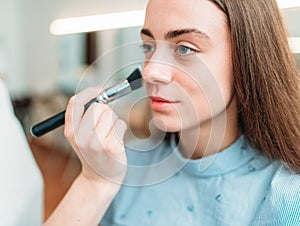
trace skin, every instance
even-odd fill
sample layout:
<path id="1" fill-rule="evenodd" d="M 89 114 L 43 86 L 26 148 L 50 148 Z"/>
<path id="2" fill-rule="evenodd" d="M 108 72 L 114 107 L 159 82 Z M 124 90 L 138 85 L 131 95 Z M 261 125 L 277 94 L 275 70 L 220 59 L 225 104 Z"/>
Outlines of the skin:
<path id="1" fill-rule="evenodd" d="M 82 165 L 82 170 L 61 202 L 44 224 L 44 226 L 67 225 L 98 225 L 101 219 L 109 205 L 118 191 L 121 183 L 126 173 L 126 158 L 123 141 L 122 142 L 127 125 L 117 117 L 115 113 L 107 106 L 103 104 L 94 104 L 90 106 L 83 116 L 83 105 L 91 99 L 99 94 L 100 87 L 91 87 L 71 98 L 66 111 L 65 120 L 65 135 L 74 149 L 80 160 Z"/>
<path id="2" fill-rule="evenodd" d="M 185 0 L 150 0 L 148 5 L 145 23 L 141 35 L 143 40 L 146 59 L 143 75 L 148 95 L 166 99 L 173 103 L 161 108 L 161 101 L 152 101 L 153 121 L 158 128 L 170 132 L 178 132 L 180 139 L 180 149 L 183 155 L 195 159 L 221 151 L 235 141 L 240 134 L 237 119 L 237 110 L 233 87 L 233 78 L 231 56 L 231 45 L 229 35 L 229 29 L 226 23 L 225 15 L 213 4 L 207 0 L 191 0 L 188 5 Z M 126 124 L 118 118 L 111 108 L 103 104 L 93 104 L 83 116 L 84 104 L 99 94 L 99 87 L 94 87 L 83 91 L 72 98 L 69 103 L 66 113 L 65 130 L 66 137 L 73 147 L 82 163 L 82 171 L 58 207 L 45 223 L 46 226 L 56 225 L 97 225 L 119 189 L 126 172 L 127 163 L 123 141 L 124 134 L 126 130 Z M 202 83 L 207 83 L 208 87 L 218 87 L 217 93 L 221 93 L 221 102 L 211 103 L 211 99 L 206 97 L 205 91 L 210 89 L 201 89 Z M 220 131 L 225 139 L 221 139 L 215 134 L 211 135 L 212 125 L 225 125 L 225 131 Z M 199 72 L 201 76 L 184 73 L 191 68 L 193 72 Z M 183 35 L 174 35 L 174 31 L 186 29 Z M 172 59 L 169 64 L 164 64 L 165 59 Z M 207 79 L 212 73 L 214 80 Z M 159 41 L 168 42 L 167 46 Z M 210 106 L 216 106 L 212 111 Z"/>
<path id="3" fill-rule="evenodd" d="M 237 119 L 237 110 L 233 87 L 233 74 L 232 70 L 230 32 L 223 12 L 212 3 L 206 0 L 193 0 L 187 5 L 185 1 L 169 0 L 165 1 L 151 0 L 148 5 L 145 22 L 141 35 L 145 48 L 146 61 L 143 76 L 149 96 L 162 97 L 170 101 L 176 101 L 171 107 L 162 110 L 154 108 L 152 112 L 157 126 L 163 130 L 171 132 L 179 132 L 181 139 L 181 150 L 185 156 L 190 156 L 194 159 L 209 155 L 224 149 L 234 142 L 240 134 Z M 203 63 L 212 74 L 221 92 L 224 103 L 211 112 L 211 105 L 217 105 L 206 98 L 205 93 L 200 89 L 201 82 L 207 82 L 183 72 L 185 66 L 195 67 L 192 71 L 205 71 L 200 63 L 194 63 L 196 58 Z M 175 66 L 159 63 L 168 57 L 165 53 L 166 45 L 160 44 L 161 41 L 172 43 L 178 58 Z M 226 125 L 223 142 L 219 143 L 219 139 L 214 142 L 209 142 L 212 125 L 212 121 L 217 125 Z M 177 30 L 177 35 L 168 35 L 173 33 Z M 203 76 L 212 76 L 207 73 Z M 215 84 L 209 84 L 212 88 Z M 192 146 L 196 146 L 195 151 Z"/>

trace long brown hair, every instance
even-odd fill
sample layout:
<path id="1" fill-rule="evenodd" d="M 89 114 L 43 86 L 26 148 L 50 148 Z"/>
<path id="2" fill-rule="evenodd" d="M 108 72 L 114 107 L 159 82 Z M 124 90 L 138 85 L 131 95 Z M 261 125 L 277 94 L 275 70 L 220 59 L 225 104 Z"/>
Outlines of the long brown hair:
<path id="1" fill-rule="evenodd" d="M 254 148 L 256 148 L 272 159 L 277 159 L 285 163 L 291 169 L 300 173 L 300 85 L 299 74 L 295 58 L 290 50 L 287 37 L 287 31 L 284 24 L 281 13 L 275 0 L 209 0 L 221 8 L 227 16 L 228 24 L 230 28 L 233 51 L 234 86 L 238 102 L 239 110 L 239 122 L 245 136 Z"/>

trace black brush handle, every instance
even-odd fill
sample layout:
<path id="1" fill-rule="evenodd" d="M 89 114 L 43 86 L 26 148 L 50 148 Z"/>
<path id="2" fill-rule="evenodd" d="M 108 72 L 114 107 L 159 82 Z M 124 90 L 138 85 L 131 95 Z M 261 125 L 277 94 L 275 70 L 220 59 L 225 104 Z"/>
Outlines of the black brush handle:
<path id="1" fill-rule="evenodd" d="M 59 113 L 39 123 L 35 125 L 31 128 L 31 132 L 32 136 L 39 137 L 52 130 L 64 124 L 65 122 L 65 112 L 67 111 L 63 111 Z"/>
<path id="2" fill-rule="evenodd" d="M 45 134 L 58 127 L 63 125 L 65 122 L 65 112 L 66 112 L 65 110 L 61 112 L 41 122 L 37 124 L 32 127 L 30 133 L 31 131 L 32 136 L 39 137 Z M 97 99 L 96 98 L 92 98 L 84 107 L 84 112 L 88 109 L 90 105 L 97 101 Z"/>

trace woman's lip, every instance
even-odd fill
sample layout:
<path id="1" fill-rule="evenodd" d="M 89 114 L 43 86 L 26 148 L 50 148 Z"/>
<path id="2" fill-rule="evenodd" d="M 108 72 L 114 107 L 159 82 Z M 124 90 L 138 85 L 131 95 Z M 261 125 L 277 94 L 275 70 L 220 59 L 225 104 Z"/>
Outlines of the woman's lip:
<path id="1" fill-rule="evenodd" d="M 150 99 L 153 101 L 162 102 L 171 103 L 175 101 L 172 101 L 165 99 L 161 97 L 154 96 L 150 96 Z"/>
<path id="2" fill-rule="evenodd" d="M 166 110 L 170 108 L 175 104 L 179 102 L 177 101 L 173 101 L 167 100 L 163 98 L 159 97 L 150 96 L 151 102 L 151 107 L 153 110 L 160 111 Z"/>

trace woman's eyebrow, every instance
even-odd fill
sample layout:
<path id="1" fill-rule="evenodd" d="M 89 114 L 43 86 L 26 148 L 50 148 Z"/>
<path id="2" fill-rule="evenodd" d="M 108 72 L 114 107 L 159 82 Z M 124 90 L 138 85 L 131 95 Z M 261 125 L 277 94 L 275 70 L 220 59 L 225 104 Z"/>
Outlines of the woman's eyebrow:
<path id="1" fill-rule="evenodd" d="M 144 28 L 140 30 L 142 31 L 140 33 L 150 37 L 154 39 L 154 36 L 149 29 Z"/>
<path id="2" fill-rule="evenodd" d="M 166 40 L 175 38 L 186 34 L 190 34 L 197 37 L 201 38 L 210 39 L 209 35 L 204 32 L 194 28 L 188 28 L 186 29 L 180 29 L 174 30 L 167 32 L 164 36 Z M 154 35 L 152 33 L 149 29 L 143 28 L 140 33 L 144 35 L 148 36 L 154 39 Z"/>
<path id="3" fill-rule="evenodd" d="M 204 32 L 194 28 L 188 28 L 186 29 L 181 29 L 170 31 L 165 34 L 165 39 L 170 39 L 178 37 L 186 34 L 190 34 L 197 37 L 201 38 L 210 39 L 210 37 Z"/>

